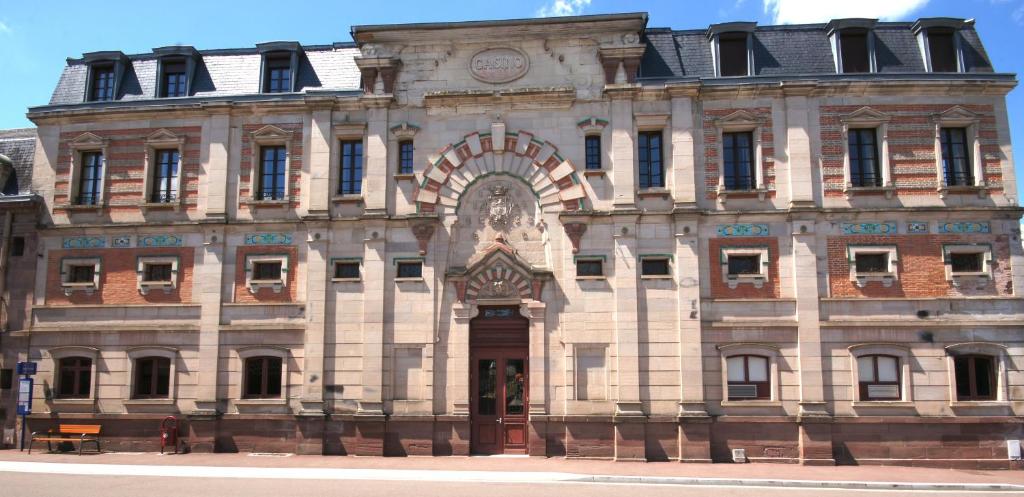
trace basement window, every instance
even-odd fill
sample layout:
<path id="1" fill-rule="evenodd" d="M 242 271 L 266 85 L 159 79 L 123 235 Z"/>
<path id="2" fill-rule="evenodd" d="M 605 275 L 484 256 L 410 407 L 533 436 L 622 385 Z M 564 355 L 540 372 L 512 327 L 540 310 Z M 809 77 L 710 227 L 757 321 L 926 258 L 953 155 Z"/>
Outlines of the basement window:
<path id="1" fill-rule="evenodd" d="M 663 278 L 671 278 L 671 271 L 670 258 L 663 256 L 641 256 L 641 278 L 648 278 L 652 279 Z"/>
<path id="2" fill-rule="evenodd" d="M 335 261 L 334 266 L 334 270 L 333 281 L 357 281 L 361 280 L 360 261 Z"/>

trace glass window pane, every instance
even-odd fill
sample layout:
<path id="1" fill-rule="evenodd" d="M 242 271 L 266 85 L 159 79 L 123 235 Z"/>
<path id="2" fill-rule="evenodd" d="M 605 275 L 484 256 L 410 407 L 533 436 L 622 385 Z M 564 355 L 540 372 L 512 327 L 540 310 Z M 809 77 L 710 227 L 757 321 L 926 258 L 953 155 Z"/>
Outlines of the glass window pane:
<path id="1" fill-rule="evenodd" d="M 956 389 L 958 399 L 962 400 L 970 398 L 972 390 L 970 380 L 970 357 L 956 357 L 954 361 Z"/>
<path id="2" fill-rule="evenodd" d="M 877 358 L 878 370 L 878 381 L 885 382 L 894 382 L 898 381 L 898 361 L 895 357 L 880 356 Z"/>
<path id="3" fill-rule="evenodd" d="M 768 381 L 768 362 L 767 358 L 758 356 L 748 356 L 748 360 L 749 380 L 753 382 L 761 382 Z"/>
<path id="4" fill-rule="evenodd" d="M 525 413 L 525 391 L 526 387 L 525 378 L 525 360 L 521 359 L 507 359 L 505 366 L 505 415 L 517 415 Z"/>
<path id="5" fill-rule="evenodd" d="M 727 377 L 729 382 L 742 382 L 746 381 L 744 361 L 744 356 L 735 356 L 727 358 Z"/>
<path id="6" fill-rule="evenodd" d="M 497 406 L 496 399 L 497 373 L 497 361 L 493 359 L 480 359 L 478 362 L 478 372 L 477 413 L 481 415 L 495 415 Z"/>
<path id="7" fill-rule="evenodd" d="M 863 356 L 857 358 L 858 376 L 858 381 L 863 382 L 873 382 L 875 381 L 873 356 Z"/>
<path id="8" fill-rule="evenodd" d="M 267 372 L 266 376 L 267 380 L 267 384 L 266 395 L 271 396 L 280 396 L 282 388 L 282 359 L 277 357 L 269 357 L 267 360 Z"/>
<path id="9" fill-rule="evenodd" d="M 992 385 L 992 379 L 994 375 L 993 360 L 983 357 L 976 357 L 974 361 L 975 367 L 975 373 L 976 393 L 978 398 L 986 398 L 993 397 L 994 385 Z"/>

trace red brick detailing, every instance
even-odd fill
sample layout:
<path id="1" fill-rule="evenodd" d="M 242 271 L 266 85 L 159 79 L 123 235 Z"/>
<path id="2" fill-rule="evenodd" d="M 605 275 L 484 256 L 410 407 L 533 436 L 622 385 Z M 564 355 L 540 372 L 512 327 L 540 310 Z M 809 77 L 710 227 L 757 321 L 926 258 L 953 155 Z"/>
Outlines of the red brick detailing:
<path id="1" fill-rule="evenodd" d="M 185 139 L 181 157 L 182 165 L 181 191 L 183 206 L 190 211 L 196 209 L 198 199 L 201 139 L 201 126 L 153 128 L 138 128 L 118 130 L 89 130 L 94 134 L 108 141 L 105 160 L 106 165 L 104 190 L 105 212 L 116 211 L 137 211 L 146 197 L 143 191 L 147 149 L 145 140 L 148 136 L 161 129 L 165 129 Z M 57 159 L 55 163 L 54 202 L 56 206 L 72 203 L 70 197 L 70 178 L 73 150 L 69 144 L 84 132 L 61 132 Z"/>
<path id="2" fill-rule="evenodd" d="M 295 246 L 246 246 L 236 248 L 236 264 L 234 303 L 283 302 L 292 302 L 296 300 L 297 250 Z M 288 255 L 288 266 L 286 287 L 278 293 L 269 288 L 261 288 L 254 294 L 250 292 L 246 285 L 246 256 L 255 254 L 280 255 Z"/>
<path id="3" fill-rule="evenodd" d="M 780 298 L 779 268 L 779 251 L 777 238 L 771 237 L 737 237 L 735 238 L 713 238 L 709 240 L 710 275 L 712 298 Z M 769 257 L 769 280 L 760 288 L 755 288 L 752 284 L 744 283 L 739 284 L 735 289 L 730 289 L 727 284 L 722 278 L 721 269 L 721 251 L 722 247 L 768 247 Z"/>
<path id="4" fill-rule="evenodd" d="M 191 303 L 192 281 L 194 258 L 194 249 L 190 247 L 181 248 L 140 248 L 81 250 L 51 250 L 48 256 L 46 290 L 46 305 L 104 304 L 119 305 L 158 303 Z M 153 290 L 142 296 L 137 287 L 137 258 L 147 256 L 177 256 L 179 260 L 178 287 L 167 294 L 162 290 Z M 100 288 L 91 295 L 87 295 L 84 291 L 75 291 L 69 296 L 65 296 L 61 283 L 61 261 L 65 258 L 90 258 L 97 257 L 101 259 Z"/>
<path id="5" fill-rule="evenodd" d="M 902 235 L 892 236 L 859 235 L 855 236 L 837 236 L 828 238 L 828 255 L 830 296 L 835 297 L 906 297 L 910 298 L 933 297 L 954 297 L 991 295 L 1008 296 L 1012 294 L 1009 261 L 1009 243 L 1007 235 Z M 993 248 L 993 281 L 979 290 L 975 284 L 956 288 L 946 281 L 942 256 L 942 245 L 958 243 L 989 243 Z M 849 280 L 849 265 L 846 247 L 850 245 L 896 245 L 898 253 L 898 279 L 888 289 L 880 282 L 868 282 L 862 289 Z"/>
<path id="6" fill-rule="evenodd" d="M 291 124 L 273 124 L 278 128 L 292 133 L 288 146 L 288 184 L 291 208 L 298 208 L 301 191 L 301 174 L 303 163 L 303 126 L 300 122 Z M 255 154 L 259 151 L 254 150 L 251 133 L 259 130 L 267 126 L 266 124 L 251 124 L 243 126 L 240 156 L 240 181 L 239 198 L 242 202 L 238 208 L 248 210 L 250 206 L 243 201 L 252 197 L 255 186 L 253 180 L 255 175 L 253 160 L 259 160 Z"/>
<path id="7" fill-rule="evenodd" d="M 937 195 L 937 178 L 935 158 L 935 131 L 932 116 L 953 108 L 954 104 L 931 104 L 927 105 L 870 105 L 872 109 L 891 116 L 888 128 L 890 166 L 897 193 L 904 195 Z M 842 196 L 844 187 L 842 127 L 841 117 L 860 109 L 863 105 L 821 106 L 820 119 L 824 191 L 826 196 Z M 980 122 L 978 131 L 983 159 L 985 182 L 997 192 L 1002 192 L 1001 157 L 993 108 L 989 105 L 960 105 L 964 108 L 979 114 Z"/>
<path id="8" fill-rule="evenodd" d="M 718 132 L 715 121 L 739 110 L 743 110 L 750 113 L 763 120 L 761 127 L 761 145 L 763 184 L 768 190 L 766 197 L 773 198 L 776 194 L 774 162 L 774 135 L 772 129 L 771 107 L 757 107 L 740 109 L 739 108 L 704 110 L 703 117 L 704 149 L 705 165 L 705 182 L 706 198 L 716 200 L 719 177 Z M 729 193 L 729 196 L 743 196 L 752 194 L 736 193 Z"/>

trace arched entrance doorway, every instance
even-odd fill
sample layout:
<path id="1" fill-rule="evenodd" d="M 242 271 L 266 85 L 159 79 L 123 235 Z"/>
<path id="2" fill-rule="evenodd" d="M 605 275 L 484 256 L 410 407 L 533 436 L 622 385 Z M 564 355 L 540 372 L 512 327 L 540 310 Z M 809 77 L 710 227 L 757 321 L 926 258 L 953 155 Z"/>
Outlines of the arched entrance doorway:
<path id="1" fill-rule="evenodd" d="M 518 306 L 480 307 L 478 316 L 470 321 L 470 365 L 471 385 L 470 396 L 471 450 L 472 454 L 527 454 L 529 399 L 528 391 L 529 379 L 529 320 L 520 314 Z"/>

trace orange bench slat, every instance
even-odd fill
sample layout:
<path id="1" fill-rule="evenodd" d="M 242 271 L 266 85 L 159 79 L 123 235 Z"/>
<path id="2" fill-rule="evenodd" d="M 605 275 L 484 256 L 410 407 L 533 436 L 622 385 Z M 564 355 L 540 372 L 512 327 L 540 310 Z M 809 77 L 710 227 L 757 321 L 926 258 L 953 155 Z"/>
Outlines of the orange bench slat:
<path id="1" fill-rule="evenodd" d="M 62 434 L 81 434 L 96 435 L 100 434 L 101 429 L 101 425 L 82 425 L 60 424 L 59 427 L 59 432 Z"/>

